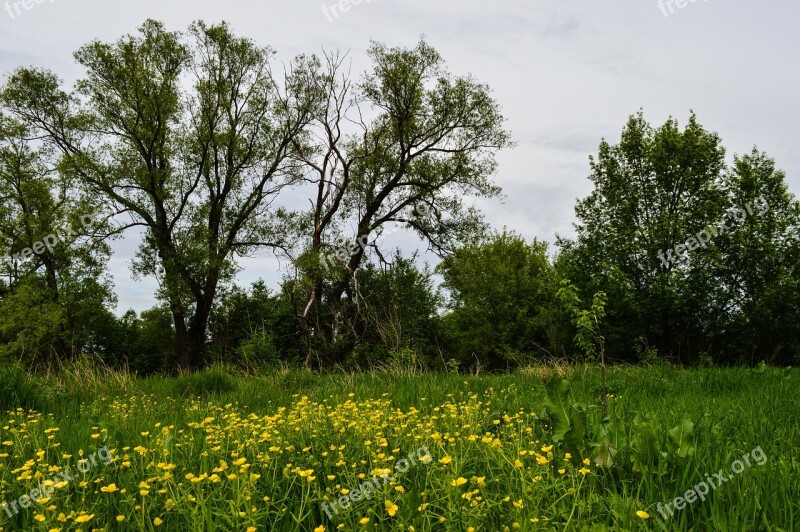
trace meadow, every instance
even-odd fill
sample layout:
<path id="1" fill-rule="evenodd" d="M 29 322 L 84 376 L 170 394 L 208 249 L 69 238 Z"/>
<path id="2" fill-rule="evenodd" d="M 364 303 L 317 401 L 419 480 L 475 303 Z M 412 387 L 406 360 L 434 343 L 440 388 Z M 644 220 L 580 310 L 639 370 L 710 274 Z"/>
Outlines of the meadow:
<path id="1" fill-rule="evenodd" d="M 222 366 L 179 377 L 139 378 L 86 364 L 75 364 L 49 376 L 31 376 L 13 365 L 0 370 L 0 498 L 6 505 L 0 513 L 0 530 L 284 530 L 288 531 L 449 530 L 794 530 L 800 528 L 800 403 L 798 370 L 766 367 L 683 369 L 665 365 L 612 367 L 608 372 L 608 417 L 602 415 L 598 367 L 588 365 L 533 367 L 502 375 L 420 374 L 409 371 L 319 374 L 289 370 L 244 376 Z"/>

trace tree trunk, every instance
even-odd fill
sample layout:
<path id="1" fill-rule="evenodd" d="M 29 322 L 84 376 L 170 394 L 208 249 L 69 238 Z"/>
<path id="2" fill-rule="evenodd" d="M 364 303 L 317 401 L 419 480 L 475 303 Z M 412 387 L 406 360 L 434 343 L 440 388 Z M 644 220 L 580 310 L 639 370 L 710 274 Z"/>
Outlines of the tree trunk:
<path id="1" fill-rule="evenodd" d="M 177 358 L 176 362 L 179 370 L 183 372 L 193 371 L 198 368 L 205 350 L 208 325 L 213 297 L 207 295 L 196 302 L 195 311 L 190 326 L 186 327 L 183 310 L 173 313 L 176 330 L 177 350 Z"/>
<path id="2" fill-rule="evenodd" d="M 185 372 L 192 371 L 198 368 L 200 362 L 205 348 L 206 332 L 205 323 L 202 329 L 193 327 L 187 331 L 182 335 L 178 335 L 178 351 L 177 364 L 180 371 Z"/>

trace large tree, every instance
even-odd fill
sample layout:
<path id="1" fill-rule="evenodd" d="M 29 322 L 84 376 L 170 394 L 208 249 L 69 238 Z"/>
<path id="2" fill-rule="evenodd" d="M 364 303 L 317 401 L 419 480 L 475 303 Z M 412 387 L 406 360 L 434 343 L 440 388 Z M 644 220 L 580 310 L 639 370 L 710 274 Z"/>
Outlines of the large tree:
<path id="1" fill-rule="evenodd" d="M 651 349 L 679 361 L 693 361 L 702 353 L 733 358 L 733 347 L 771 349 L 764 335 L 758 343 L 754 323 L 762 331 L 772 331 L 758 314 L 766 301 L 781 302 L 795 316 L 798 295 L 791 280 L 797 269 L 797 249 L 789 235 L 797 230 L 797 205 L 785 190 L 785 176 L 774 169 L 774 163 L 759 152 L 736 158 L 730 169 L 725 162 L 725 153 L 718 135 L 703 128 L 693 114 L 682 131 L 674 118 L 654 129 L 640 113 L 629 120 L 617 145 L 602 141 L 597 157 L 591 159 L 592 193 L 576 205 L 577 233 L 575 240 L 560 239 L 561 253 L 558 263 L 562 275 L 575 281 L 585 293 L 605 292 L 609 295 L 607 340 L 611 357 L 626 358 Z M 784 335 L 783 350 L 792 343 Z M 768 204 L 766 212 L 761 206 L 762 200 Z"/>
<path id="2" fill-rule="evenodd" d="M 739 355 L 733 362 L 756 363 L 760 360 L 790 363 L 793 355 L 800 354 L 800 203 L 788 190 L 785 174 L 776 168 L 774 161 L 764 153 L 755 149 L 750 153 L 735 157 L 731 167 L 725 176 L 724 185 L 730 204 L 727 221 L 734 230 L 720 235 L 713 243 L 721 259 L 706 265 L 712 269 L 721 289 L 719 298 L 713 310 L 719 321 L 719 329 L 713 331 L 715 348 Z"/>
<path id="3" fill-rule="evenodd" d="M 2 273 L 0 284 L 0 336 L 5 344 L 0 352 L 24 358 L 26 363 L 54 361 L 55 357 L 80 351 L 90 340 L 90 324 L 98 318 L 104 306 L 112 302 L 109 282 L 102 277 L 109 251 L 105 240 L 111 233 L 105 214 L 91 198 L 75 194 L 67 179 L 59 172 L 51 150 L 32 139 L 32 132 L 23 124 L 0 114 L 0 266 Z M 29 319 L 32 312 L 40 316 L 35 320 Z"/>
<path id="4" fill-rule="evenodd" d="M 302 57 L 281 71 L 280 79 L 273 74 L 271 50 L 234 35 L 226 24 L 210 26 L 198 21 L 185 34 L 167 31 L 160 22 L 149 20 L 141 26 L 137 35 L 128 35 L 113 43 L 91 42 L 74 55 L 86 72 L 74 92 L 66 93 L 53 73 L 32 69 L 20 69 L 11 76 L 2 94 L 6 107 L 62 153 L 61 170 L 79 179 L 84 189 L 104 199 L 117 215 L 126 219 L 125 227 L 143 227 L 145 234 L 135 266 L 138 273 L 156 276 L 160 283 L 159 296 L 168 303 L 177 336 L 178 365 L 185 370 L 197 366 L 206 343 L 208 319 L 220 284 L 231 278 L 235 270 L 235 257 L 251 253 L 260 246 L 279 248 L 285 244 L 277 227 L 282 218 L 272 206 L 279 190 L 295 181 L 294 155 L 303 144 L 303 133 L 317 99 L 306 83 L 308 69 Z"/>
<path id="5" fill-rule="evenodd" d="M 479 214 L 469 203 L 469 198 L 497 196 L 499 189 L 491 180 L 496 167 L 495 153 L 511 144 L 500 109 L 487 86 L 469 77 L 450 74 L 442 57 L 423 40 L 413 49 L 391 48 L 375 43 L 368 52 L 373 65 L 359 84 L 351 80 L 341 54 L 327 54 L 313 77 L 313 85 L 323 98 L 312 123 L 312 142 L 297 153 L 313 189 L 310 211 L 306 215 L 304 260 L 298 261 L 306 275 L 297 309 L 308 333 L 317 340 L 317 348 L 327 349 L 339 330 L 339 303 L 344 296 L 354 299 L 353 284 L 357 270 L 368 260 L 371 251 L 381 260 L 392 254 L 380 247 L 380 237 L 397 224 L 416 232 L 435 252 L 443 254 L 455 248 L 457 244 L 484 227 Z"/>

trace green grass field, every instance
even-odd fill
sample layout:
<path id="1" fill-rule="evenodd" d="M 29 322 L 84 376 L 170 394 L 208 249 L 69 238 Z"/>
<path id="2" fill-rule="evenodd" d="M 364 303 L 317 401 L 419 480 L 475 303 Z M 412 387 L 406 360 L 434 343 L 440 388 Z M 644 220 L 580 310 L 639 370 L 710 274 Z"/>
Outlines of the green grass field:
<path id="1" fill-rule="evenodd" d="M 565 530 L 795 530 L 800 528 L 800 371 L 788 369 L 679 369 L 667 366 L 614 368 L 609 371 L 609 422 L 602 423 L 598 369 L 593 367 L 534 368 L 498 376 L 386 373 L 321 375 L 292 371 L 256 376 L 237 376 L 221 367 L 178 378 L 137 378 L 78 365 L 50 377 L 31 377 L 12 367 L 0 371 L 0 400 L 3 411 L 0 441 L 0 498 L 8 505 L 0 513 L 1 530 Z M 569 393 L 562 394 L 544 385 L 556 376 L 569 382 Z"/>

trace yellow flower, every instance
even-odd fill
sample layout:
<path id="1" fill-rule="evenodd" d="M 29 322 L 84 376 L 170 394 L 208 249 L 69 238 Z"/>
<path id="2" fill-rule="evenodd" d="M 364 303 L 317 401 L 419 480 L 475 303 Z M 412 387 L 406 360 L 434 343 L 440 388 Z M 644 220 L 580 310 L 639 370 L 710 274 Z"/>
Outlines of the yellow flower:
<path id="1" fill-rule="evenodd" d="M 518 501 L 513 502 L 513 506 L 518 509 L 523 509 L 524 507 L 523 499 L 522 501 L 521 499 Z"/>
<path id="2" fill-rule="evenodd" d="M 591 463 L 589 458 L 585 458 L 584 460 L 583 458 L 583 464 L 585 465 L 589 465 Z"/>
<path id="3" fill-rule="evenodd" d="M 40 514 L 36 514 L 34 518 L 37 521 L 41 522 L 46 520 L 46 518 L 45 516 Z"/>
<path id="4" fill-rule="evenodd" d="M 125 520 L 125 516 L 123 515 L 119 515 L 116 517 L 116 521 L 119 522 L 124 522 Z"/>
<path id="5" fill-rule="evenodd" d="M 385 504 L 385 505 L 387 512 L 391 517 L 395 516 L 399 508 L 397 505 L 386 499 Z"/>
<path id="6" fill-rule="evenodd" d="M 324 525 L 320 525 L 314 529 L 314 532 L 325 532 L 325 528 Z"/>
<path id="7" fill-rule="evenodd" d="M 578 471 L 581 473 L 584 475 L 585 475 L 590 472 L 590 470 L 584 467 L 585 468 L 582 468 Z"/>
<path id="8" fill-rule="evenodd" d="M 452 481 L 451 480 L 451 485 L 454 486 L 461 486 L 467 483 L 467 479 L 463 477 L 459 477 L 459 478 Z"/>
<path id="9" fill-rule="evenodd" d="M 452 458 L 450 456 L 446 456 L 439 460 L 440 464 L 445 465 L 449 464 L 452 462 Z"/>
<path id="10" fill-rule="evenodd" d="M 636 514 L 639 518 L 643 519 L 647 519 L 650 517 L 648 513 L 640 510 L 641 511 L 637 511 Z"/>
<path id="11" fill-rule="evenodd" d="M 82 515 L 75 518 L 75 522 L 80 523 L 85 523 L 91 520 L 94 516 L 94 514 L 89 514 L 91 515 Z"/>
<path id="12" fill-rule="evenodd" d="M 163 524 L 163 520 L 157 517 L 156 517 L 153 522 L 153 524 L 157 527 Z"/>
<path id="13" fill-rule="evenodd" d="M 553 448 L 552 444 L 541 448 L 542 452 L 546 452 L 544 453 L 550 452 Z"/>
<path id="14" fill-rule="evenodd" d="M 369 523 L 370 519 L 367 517 L 365 517 L 361 519 L 360 518 L 359 522 L 361 525 L 365 525 Z"/>
<path id="15" fill-rule="evenodd" d="M 255 527 L 248 527 L 246 530 L 246 532 L 256 532 L 257 530 L 257 528 Z"/>
<path id="16" fill-rule="evenodd" d="M 517 468 L 522 468 L 524 467 L 524 463 L 521 460 L 517 459 L 515 461 L 514 467 Z"/>
<path id="17" fill-rule="evenodd" d="M 105 487 L 101 487 L 100 490 L 105 493 L 113 493 L 117 491 L 119 491 L 118 490 L 117 486 L 113 483 Z"/>

